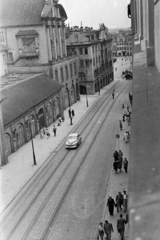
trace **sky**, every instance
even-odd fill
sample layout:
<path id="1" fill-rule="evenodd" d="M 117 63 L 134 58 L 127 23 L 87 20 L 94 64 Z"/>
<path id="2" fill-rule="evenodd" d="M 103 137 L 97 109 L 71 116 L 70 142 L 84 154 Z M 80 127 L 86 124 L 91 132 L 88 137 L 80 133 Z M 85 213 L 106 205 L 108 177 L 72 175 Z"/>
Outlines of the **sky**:
<path id="1" fill-rule="evenodd" d="M 130 2 L 130 0 L 77 0 L 59 0 L 59 4 L 61 4 L 64 8 L 67 14 L 68 18 L 66 21 L 66 24 L 70 23 L 70 27 L 75 26 L 75 25 L 80 26 L 82 21 L 82 26 L 85 27 L 85 26 L 92 27 L 95 29 L 98 29 L 100 23 L 104 23 L 108 28 L 128 28 L 131 26 L 131 22 L 127 15 L 127 6 Z"/>

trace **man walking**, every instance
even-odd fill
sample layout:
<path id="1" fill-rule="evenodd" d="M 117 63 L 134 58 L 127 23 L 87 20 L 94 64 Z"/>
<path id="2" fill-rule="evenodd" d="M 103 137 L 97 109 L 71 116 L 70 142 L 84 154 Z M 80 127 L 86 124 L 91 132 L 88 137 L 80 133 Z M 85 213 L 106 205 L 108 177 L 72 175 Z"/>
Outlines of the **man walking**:
<path id="1" fill-rule="evenodd" d="M 54 136 L 56 136 L 56 133 L 57 129 L 54 124 L 53 128 Z"/>
<path id="2" fill-rule="evenodd" d="M 123 168 L 124 168 L 126 174 L 128 171 L 128 162 L 127 158 L 124 158 L 123 164 Z"/>
<path id="3" fill-rule="evenodd" d="M 70 119 L 71 117 L 71 111 L 70 107 L 68 111 L 69 117 Z"/>
<path id="4" fill-rule="evenodd" d="M 98 233 L 97 240 L 103 240 L 104 232 L 103 224 L 101 221 L 98 227 Z"/>
<path id="5" fill-rule="evenodd" d="M 111 233 L 114 232 L 112 224 L 110 223 L 106 220 L 105 219 L 104 227 L 104 231 L 106 235 L 106 238 L 107 240 L 111 240 Z"/>
<path id="6" fill-rule="evenodd" d="M 124 219 L 122 214 L 120 214 L 120 217 L 117 221 L 117 230 L 120 235 L 121 239 L 122 240 L 124 240 L 124 236 L 125 228 L 126 220 Z"/>
<path id="7" fill-rule="evenodd" d="M 112 92 L 112 96 L 114 100 L 115 92 L 115 88 L 113 88 Z"/>
<path id="8" fill-rule="evenodd" d="M 116 205 L 114 200 L 110 195 L 107 202 L 108 209 L 111 216 L 113 216 L 114 212 L 114 208 Z"/>

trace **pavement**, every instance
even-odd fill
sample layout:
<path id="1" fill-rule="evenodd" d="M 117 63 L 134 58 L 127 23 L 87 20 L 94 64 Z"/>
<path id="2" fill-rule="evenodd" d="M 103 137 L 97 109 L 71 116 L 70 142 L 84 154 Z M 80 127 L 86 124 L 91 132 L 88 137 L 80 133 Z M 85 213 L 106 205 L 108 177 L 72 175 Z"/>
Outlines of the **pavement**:
<path id="1" fill-rule="evenodd" d="M 113 84 L 114 84 L 118 81 L 122 81 L 121 76 L 122 70 L 129 69 L 130 65 L 130 61 L 124 61 L 122 66 L 120 57 L 116 62 L 113 67 L 118 69 L 114 73 L 115 79 L 112 83 L 104 87 L 101 91 L 100 96 L 99 93 L 92 95 L 88 95 L 88 99 L 89 107 L 86 106 L 86 96 L 81 95 L 81 100 L 71 106 L 71 107 L 75 112 L 75 116 L 73 119 L 73 125 L 70 125 L 70 121 L 67 108 L 64 112 L 65 121 L 61 123 L 61 126 L 57 126 L 57 122 L 55 122 L 48 127 L 48 129 L 51 135 L 50 138 L 44 137 L 42 140 L 38 134 L 33 140 L 36 159 L 37 165 L 33 165 L 33 154 L 31 141 L 30 141 L 24 145 L 17 151 L 8 156 L 8 164 L 0 168 L 0 187 L 1 191 L 0 198 L 0 214 L 4 211 L 17 195 L 25 186 L 36 172 L 39 170 L 51 155 L 58 147 L 67 136 L 70 132 L 74 132 L 74 129 L 78 123 L 92 106 L 95 102 L 95 101 L 112 88 Z M 116 174 L 112 172 L 111 175 L 109 188 L 106 197 L 106 202 L 108 197 L 108 196 L 112 196 L 114 199 L 118 191 L 128 190 L 128 174 L 123 172 Z M 129 144 L 125 144 L 123 141 L 123 133 L 125 129 L 128 129 L 127 123 L 124 123 L 124 130 L 120 132 L 120 137 L 119 141 L 115 147 L 116 148 L 120 147 L 125 157 L 129 160 Z M 116 221 L 119 216 L 116 214 L 112 217 L 109 216 L 107 207 L 105 206 L 103 220 L 107 219 L 112 223 L 114 228 L 114 232 L 112 236 L 112 240 L 118 240 L 119 238 L 116 227 Z M 53 132 L 53 125 L 56 125 L 57 131 L 57 135 L 55 138 Z M 127 235 L 127 227 L 126 229 L 126 237 Z"/>

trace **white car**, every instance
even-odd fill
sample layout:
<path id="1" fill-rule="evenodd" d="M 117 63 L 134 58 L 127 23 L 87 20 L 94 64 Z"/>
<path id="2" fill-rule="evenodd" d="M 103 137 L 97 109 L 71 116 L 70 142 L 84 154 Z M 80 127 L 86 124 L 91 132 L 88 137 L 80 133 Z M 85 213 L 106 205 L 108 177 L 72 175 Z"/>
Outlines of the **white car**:
<path id="1" fill-rule="evenodd" d="M 67 149 L 72 148 L 77 148 L 81 143 L 82 139 L 80 135 L 81 134 L 76 133 L 73 133 L 69 134 L 69 135 L 65 144 L 66 148 L 69 148 Z"/>

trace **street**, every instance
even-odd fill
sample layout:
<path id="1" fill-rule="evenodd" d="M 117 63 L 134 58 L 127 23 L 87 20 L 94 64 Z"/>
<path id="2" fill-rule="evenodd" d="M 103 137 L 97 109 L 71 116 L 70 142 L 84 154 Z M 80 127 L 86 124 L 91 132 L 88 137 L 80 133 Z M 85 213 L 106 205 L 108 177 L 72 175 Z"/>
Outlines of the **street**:
<path id="1" fill-rule="evenodd" d="M 121 105 L 128 100 L 128 93 L 131 87 L 131 81 L 120 80 L 115 86 L 115 98 L 113 101 L 110 90 L 98 99 L 85 117 L 79 123 L 74 131 L 79 132 L 82 136 L 82 143 L 78 149 L 72 151 L 65 149 L 63 144 L 51 159 L 31 181 L 29 185 L 24 190 L 17 198 L 13 205 L 8 209 L 2 224 L 4 239 L 53 239 L 57 240 L 64 239 L 68 240 L 76 238 L 80 240 L 85 239 L 93 239 L 95 236 L 95 230 L 102 214 L 104 207 L 107 187 L 109 183 L 110 175 L 112 168 L 113 154 L 116 144 L 116 135 L 119 130 L 119 121 L 121 118 L 122 110 Z M 115 74 L 121 74 L 121 66 Z"/>

